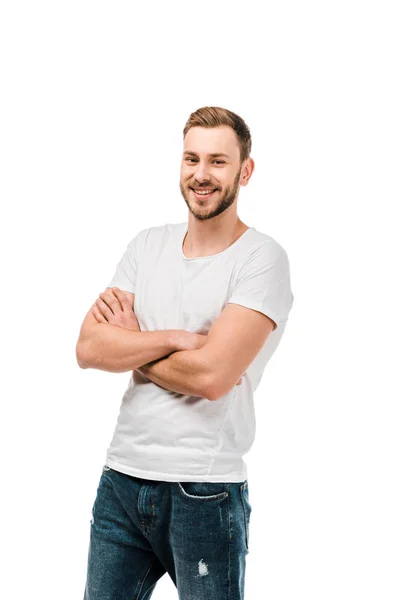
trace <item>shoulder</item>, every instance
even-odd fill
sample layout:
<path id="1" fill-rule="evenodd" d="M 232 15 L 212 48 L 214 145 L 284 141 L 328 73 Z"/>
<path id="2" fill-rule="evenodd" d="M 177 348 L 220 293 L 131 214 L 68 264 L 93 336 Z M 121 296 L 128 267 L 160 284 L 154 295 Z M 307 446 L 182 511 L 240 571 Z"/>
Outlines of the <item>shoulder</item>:
<path id="1" fill-rule="evenodd" d="M 148 237 L 157 238 L 164 237 L 176 234 L 181 232 L 187 224 L 184 221 L 179 223 L 169 223 L 161 225 L 157 225 L 149 227 L 140 231 L 137 235 Z"/>
<path id="2" fill-rule="evenodd" d="M 180 223 L 169 223 L 161 225 L 152 226 L 141 232 L 145 239 L 145 243 L 152 245 L 155 244 L 157 245 L 162 244 L 163 246 L 170 240 L 172 240 L 180 236 L 184 232 L 187 225 L 184 221 Z"/>
<path id="3" fill-rule="evenodd" d="M 258 261 L 272 263 L 282 260 L 288 260 L 287 252 L 281 243 L 271 236 L 253 228 L 252 235 L 248 237 L 248 244 L 242 257 L 241 264 L 245 264 L 249 262 Z"/>
<path id="4" fill-rule="evenodd" d="M 147 242 L 164 237 L 168 230 L 169 225 L 162 225 L 158 226 L 152 226 L 141 229 L 137 231 L 133 237 L 129 240 L 129 245 L 138 247 L 139 249 L 145 246 Z"/>

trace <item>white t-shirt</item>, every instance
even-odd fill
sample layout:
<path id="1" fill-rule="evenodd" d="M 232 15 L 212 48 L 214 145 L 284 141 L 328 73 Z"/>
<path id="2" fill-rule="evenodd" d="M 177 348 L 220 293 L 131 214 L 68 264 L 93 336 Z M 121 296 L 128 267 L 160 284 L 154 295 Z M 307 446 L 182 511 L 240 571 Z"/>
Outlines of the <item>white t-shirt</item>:
<path id="1" fill-rule="evenodd" d="M 255 435 L 255 415 L 253 397 L 267 363 L 277 347 L 282 336 L 294 298 L 291 289 L 288 257 L 282 246 L 271 237 L 250 227 L 227 249 L 212 256 L 189 258 L 183 254 L 182 245 L 187 229 L 187 222 L 151 227 L 140 231 L 129 243 L 108 286 L 135 293 L 134 311 L 142 331 L 177 329 L 206 334 L 227 303 L 235 303 L 264 313 L 277 324 L 243 377 L 241 385 L 235 385 L 229 393 L 215 401 L 163 389 L 134 370 L 122 399 L 119 415 L 111 443 L 107 451 L 106 464 L 117 471 L 145 479 L 169 481 L 238 482 L 247 479 L 247 467 L 243 457 L 252 446 Z"/>

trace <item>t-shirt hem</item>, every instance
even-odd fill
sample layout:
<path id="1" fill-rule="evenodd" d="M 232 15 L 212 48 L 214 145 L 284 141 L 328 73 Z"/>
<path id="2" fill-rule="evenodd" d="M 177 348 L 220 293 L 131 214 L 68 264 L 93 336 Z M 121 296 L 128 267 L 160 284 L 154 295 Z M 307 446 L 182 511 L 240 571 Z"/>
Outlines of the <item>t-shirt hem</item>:
<path id="1" fill-rule="evenodd" d="M 144 479 L 172 482 L 213 482 L 234 483 L 241 482 L 247 479 L 247 470 L 245 469 L 241 474 L 235 473 L 231 473 L 228 475 L 215 474 L 217 475 L 205 475 L 201 476 L 197 475 L 177 474 L 173 474 L 162 472 L 143 470 L 116 462 L 107 458 L 105 465 L 115 470 L 125 474 Z"/>

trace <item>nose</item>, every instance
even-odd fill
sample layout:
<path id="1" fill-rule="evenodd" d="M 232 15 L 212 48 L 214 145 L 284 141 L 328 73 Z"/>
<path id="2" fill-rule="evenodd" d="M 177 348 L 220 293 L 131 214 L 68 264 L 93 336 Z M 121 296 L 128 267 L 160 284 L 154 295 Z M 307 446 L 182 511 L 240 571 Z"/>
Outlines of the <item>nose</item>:
<path id="1" fill-rule="evenodd" d="M 205 182 L 210 180 L 210 176 L 207 170 L 207 165 L 203 163 L 204 164 L 199 164 L 196 170 L 194 178 L 199 183 Z"/>

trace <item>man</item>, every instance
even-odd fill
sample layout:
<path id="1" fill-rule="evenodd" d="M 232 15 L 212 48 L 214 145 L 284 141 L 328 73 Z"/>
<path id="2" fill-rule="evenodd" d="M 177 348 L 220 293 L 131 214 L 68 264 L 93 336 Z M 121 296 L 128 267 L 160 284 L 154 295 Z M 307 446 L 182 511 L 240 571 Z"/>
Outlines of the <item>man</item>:
<path id="1" fill-rule="evenodd" d="M 105 292 L 101 293 L 83 322 L 77 346 L 77 358 L 80 366 L 115 372 L 132 371 L 98 487 L 91 527 L 85 600 L 149 599 L 159 578 L 168 571 L 182 600 L 238 600 L 244 597 L 245 562 L 249 547 L 250 504 L 246 465 L 242 459 L 254 442 L 255 422 L 253 396 L 266 365 L 282 337 L 294 297 L 291 290 L 288 256 L 280 244 L 268 235 L 244 224 L 236 215 L 240 187 L 248 184 L 254 169 L 250 131 L 241 117 L 220 107 L 203 107 L 191 114 L 184 128 L 184 143 L 179 186 L 189 211 L 188 222 L 145 228 L 130 241 Z"/>

